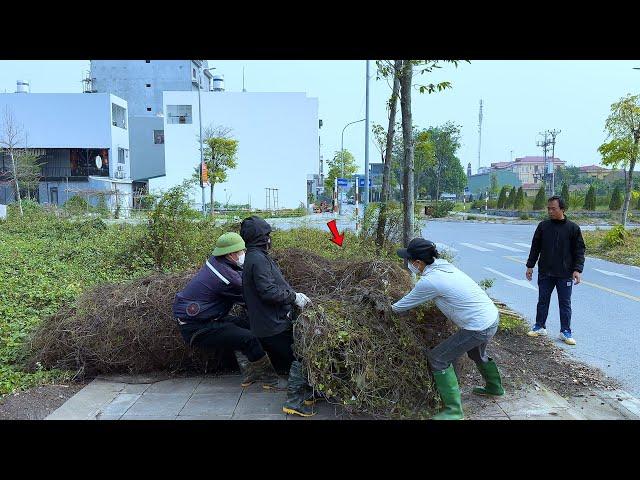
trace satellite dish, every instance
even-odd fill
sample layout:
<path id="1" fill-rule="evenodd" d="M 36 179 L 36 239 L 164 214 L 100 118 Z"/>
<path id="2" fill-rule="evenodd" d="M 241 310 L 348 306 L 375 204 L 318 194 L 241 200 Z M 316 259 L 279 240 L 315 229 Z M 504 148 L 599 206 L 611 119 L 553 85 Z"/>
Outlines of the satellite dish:
<path id="1" fill-rule="evenodd" d="M 95 158 L 95 163 L 97 168 L 100 169 L 102 168 L 102 159 L 100 155 L 97 155 Z"/>

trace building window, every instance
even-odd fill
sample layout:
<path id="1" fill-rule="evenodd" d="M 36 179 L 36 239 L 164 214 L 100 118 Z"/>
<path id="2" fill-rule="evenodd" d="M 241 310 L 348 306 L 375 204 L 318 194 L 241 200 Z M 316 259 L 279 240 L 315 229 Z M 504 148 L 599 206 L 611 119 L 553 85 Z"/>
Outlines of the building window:
<path id="1" fill-rule="evenodd" d="M 164 144 L 164 130 L 154 130 L 154 144 Z"/>
<path id="2" fill-rule="evenodd" d="M 112 102 L 112 122 L 113 126 L 116 126 L 125 129 L 127 128 L 126 121 L 127 113 L 125 108 Z"/>
<path id="3" fill-rule="evenodd" d="M 151 110 L 151 107 L 147 107 L 146 111 L 147 110 L 149 112 L 151 112 L 152 108 Z"/>
<path id="4" fill-rule="evenodd" d="M 150 88 L 151 86 L 150 82 L 149 84 L 148 82 L 146 85 L 147 88 Z"/>
<path id="5" fill-rule="evenodd" d="M 58 205 L 58 188 L 56 187 L 52 187 L 51 189 L 50 187 L 49 203 Z"/>
<path id="6" fill-rule="evenodd" d="M 192 105 L 167 105 L 167 124 L 192 124 Z"/>
<path id="7" fill-rule="evenodd" d="M 126 163 L 126 159 L 127 153 L 126 149 L 120 148 L 118 148 L 118 163 L 120 164 L 124 164 Z"/>

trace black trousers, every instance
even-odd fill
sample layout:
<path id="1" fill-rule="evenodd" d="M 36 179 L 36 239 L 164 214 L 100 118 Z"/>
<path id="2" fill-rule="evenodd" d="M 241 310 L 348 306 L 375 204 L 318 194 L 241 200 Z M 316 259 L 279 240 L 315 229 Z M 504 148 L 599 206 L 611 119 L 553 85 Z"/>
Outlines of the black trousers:
<path id="1" fill-rule="evenodd" d="M 195 348 L 208 349 L 215 349 L 228 348 L 241 351 L 252 363 L 265 356 L 265 352 L 259 340 L 251 333 L 247 316 L 238 316 L 228 315 L 220 319 L 204 323 L 186 319 L 187 324 L 178 326 L 186 343 Z"/>
<path id="2" fill-rule="evenodd" d="M 293 332 L 291 328 L 274 336 L 266 337 L 262 337 L 259 339 L 264 349 L 268 354 L 275 368 L 278 372 L 287 373 L 289 372 L 291 365 L 295 358 L 293 351 Z"/>

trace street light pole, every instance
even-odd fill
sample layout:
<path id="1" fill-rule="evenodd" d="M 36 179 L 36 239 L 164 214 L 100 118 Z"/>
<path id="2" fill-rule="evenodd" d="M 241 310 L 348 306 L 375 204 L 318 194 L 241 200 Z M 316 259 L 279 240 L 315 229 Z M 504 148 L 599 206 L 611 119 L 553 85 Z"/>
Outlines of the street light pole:
<path id="1" fill-rule="evenodd" d="M 344 177 L 344 132 L 347 127 L 353 124 L 355 124 L 366 120 L 366 118 L 360 120 L 351 122 L 347 124 L 346 124 L 342 131 L 341 138 L 341 175 L 343 179 Z M 341 214 L 342 201 L 340 199 L 339 206 L 339 213 Z"/>
<path id="2" fill-rule="evenodd" d="M 200 154 L 200 172 L 202 195 L 202 211 L 204 216 L 206 213 L 206 209 L 205 188 L 202 177 L 204 170 L 203 146 L 202 129 L 201 101 L 201 76 L 199 73 L 198 78 L 198 95 L 199 117 L 199 132 Z M 216 68 L 214 67 L 210 68 L 202 69 L 202 72 L 213 70 Z M 213 198 L 211 208 L 213 213 Z"/>
<path id="3" fill-rule="evenodd" d="M 365 179 L 363 205 L 363 213 L 365 212 L 369 202 L 369 130 L 369 67 L 370 61 L 366 59 L 366 100 L 365 145 Z"/>

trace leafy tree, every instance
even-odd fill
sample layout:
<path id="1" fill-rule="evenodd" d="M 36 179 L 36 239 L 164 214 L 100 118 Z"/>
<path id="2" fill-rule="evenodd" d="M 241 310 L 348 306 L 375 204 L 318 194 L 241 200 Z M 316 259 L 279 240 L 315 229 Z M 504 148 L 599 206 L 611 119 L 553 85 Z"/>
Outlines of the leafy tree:
<path id="1" fill-rule="evenodd" d="M 514 186 L 513 186 L 505 202 L 505 208 L 510 209 L 514 209 L 515 204 L 515 200 L 517 195 L 516 187 Z"/>
<path id="2" fill-rule="evenodd" d="M 389 61 L 377 61 L 378 75 L 388 79 L 398 77 L 400 86 L 400 101 L 404 152 L 403 159 L 403 215 L 404 219 L 403 226 L 403 243 L 408 243 L 414 232 L 414 151 L 411 100 L 414 72 L 418 75 L 432 72 L 437 69 L 442 68 L 441 62 L 437 60 L 401 60 L 393 64 Z M 451 82 L 445 81 L 434 84 L 418 85 L 419 93 L 431 93 L 451 88 Z M 447 60 L 457 66 L 458 60 Z"/>
<path id="3" fill-rule="evenodd" d="M 354 157 L 346 148 L 342 152 L 336 151 L 333 158 L 327 162 L 329 169 L 325 181 L 325 190 L 331 192 L 334 188 L 334 182 L 336 178 L 351 178 L 353 177 L 357 170 L 356 162 Z M 342 176 L 344 171 L 344 177 Z"/>
<path id="4" fill-rule="evenodd" d="M 534 211 L 541 210 L 544 208 L 546 202 L 546 198 L 544 185 L 541 185 L 540 189 L 538 191 L 533 204 L 533 209 Z"/>
<path id="5" fill-rule="evenodd" d="M 609 205 L 609 210 L 613 211 L 617 211 L 618 210 L 622 207 L 623 203 L 623 198 L 619 187 L 616 186 L 613 191 Z"/>
<path id="6" fill-rule="evenodd" d="M 497 208 L 501 209 L 505 208 L 505 206 L 507 199 L 508 186 L 504 185 L 501 189 L 498 197 L 497 204 Z"/>
<path id="7" fill-rule="evenodd" d="M 592 184 L 589 188 L 589 189 L 585 198 L 584 206 L 583 207 L 585 210 L 594 211 L 596 210 L 596 202 L 595 189 L 593 185 Z"/>
<path id="8" fill-rule="evenodd" d="M 524 192 L 522 187 L 519 187 L 515 196 L 514 209 L 519 210 L 524 208 L 525 201 Z"/>
<path id="9" fill-rule="evenodd" d="M 490 191 L 492 195 L 492 197 L 495 197 L 498 193 L 499 188 L 497 176 L 494 172 L 490 177 Z"/>
<path id="10" fill-rule="evenodd" d="M 561 196 L 567 205 L 568 205 L 569 199 L 570 197 L 568 184 L 566 182 L 562 184 Z"/>
<path id="11" fill-rule="evenodd" d="M 215 127 L 209 126 L 203 133 L 203 156 L 208 172 L 208 178 L 210 185 L 210 194 L 211 216 L 213 216 L 215 208 L 214 193 L 215 184 L 224 183 L 227 179 L 227 170 L 236 168 L 237 164 L 237 155 L 239 142 L 230 136 L 231 128 L 221 126 Z M 199 178 L 200 165 L 195 167 L 196 172 L 192 180 Z"/>
<path id="12" fill-rule="evenodd" d="M 626 172 L 628 168 L 625 180 L 625 196 L 622 209 L 622 227 L 626 227 L 627 219 L 633 184 L 634 169 L 638 158 L 640 138 L 640 95 L 629 95 L 611 105 L 611 112 L 605 124 L 608 142 L 600 146 L 599 150 L 603 157 L 602 164 L 607 165 L 622 165 Z"/>

